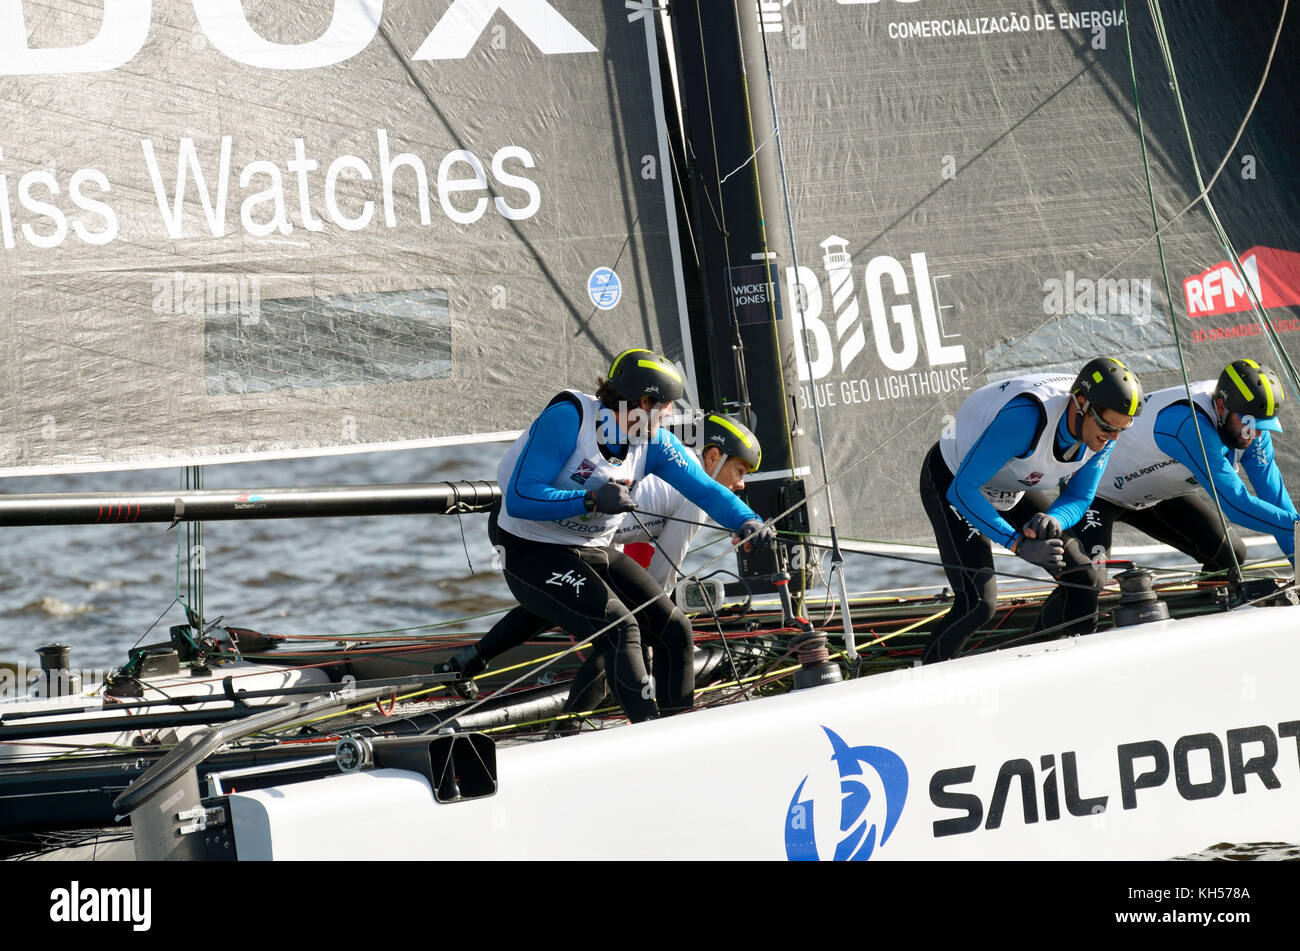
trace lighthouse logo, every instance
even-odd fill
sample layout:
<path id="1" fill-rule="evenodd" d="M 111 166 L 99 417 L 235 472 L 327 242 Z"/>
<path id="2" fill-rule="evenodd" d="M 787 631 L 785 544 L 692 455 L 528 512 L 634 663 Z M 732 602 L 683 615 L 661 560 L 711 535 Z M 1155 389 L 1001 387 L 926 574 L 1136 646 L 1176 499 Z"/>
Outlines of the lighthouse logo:
<path id="1" fill-rule="evenodd" d="M 835 318 L 835 331 L 840 344 L 840 370 L 847 370 L 852 361 L 865 348 L 865 334 L 859 316 L 859 307 L 852 276 L 852 258 L 847 249 L 847 239 L 832 235 L 820 244 L 824 251 L 823 264 L 830 281 Z"/>
<path id="2" fill-rule="evenodd" d="M 810 776 L 805 776 L 796 789 L 787 811 L 784 834 L 787 856 L 791 861 L 815 861 L 822 857 L 818 845 L 818 822 L 823 823 L 823 840 L 835 842 L 833 856 L 834 861 L 864 861 L 870 858 L 876 848 L 886 845 L 901 817 L 908 793 L 908 774 L 903 760 L 891 750 L 874 746 L 850 746 L 832 730 L 822 725 L 831 747 L 830 761 L 837 767 L 840 790 L 838 828 L 832 837 L 831 822 L 824 817 L 833 810 L 833 805 L 824 803 L 819 813 L 813 797 L 803 798 Z"/>

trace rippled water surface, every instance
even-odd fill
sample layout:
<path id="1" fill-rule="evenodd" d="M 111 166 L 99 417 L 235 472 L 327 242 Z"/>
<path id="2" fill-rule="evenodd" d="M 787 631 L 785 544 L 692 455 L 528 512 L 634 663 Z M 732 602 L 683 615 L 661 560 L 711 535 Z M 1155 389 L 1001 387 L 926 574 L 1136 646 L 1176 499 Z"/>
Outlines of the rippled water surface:
<path id="1" fill-rule="evenodd" d="M 498 573 L 491 571 L 485 515 L 460 517 L 407 516 L 205 523 L 205 616 L 256 629 L 293 634 L 339 634 L 416 625 L 502 607 L 508 595 Z M 73 646 L 76 667 L 119 662 L 141 634 L 157 621 L 150 640 L 166 639 L 166 626 L 184 621 L 181 607 L 172 603 L 178 591 L 178 534 L 162 524 L 12 528 L 0 536 L 0 659 L 21 660 L 42 644 L 58 639 Z M 492 478 L 502 445 L 482 445 L 446 449 L 213 466 L 204 469 L 204 488 L 254 488 L 270 486 L 391 483 Z M 4 480 L 0 487 L 9 493 L 174 490 L 182 483 L 179 469 Z"/>

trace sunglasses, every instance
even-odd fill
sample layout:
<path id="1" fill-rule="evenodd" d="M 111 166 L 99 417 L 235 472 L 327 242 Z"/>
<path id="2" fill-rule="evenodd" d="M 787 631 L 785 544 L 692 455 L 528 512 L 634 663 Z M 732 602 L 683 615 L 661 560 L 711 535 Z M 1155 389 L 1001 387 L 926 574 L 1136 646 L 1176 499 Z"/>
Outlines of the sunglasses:
<path id="1" fill-rule="evenodd" d="M 1088 402 L 1087 407 L 1088 412 L 1098 427 L 1105 433 L 1120 433 L 1125 431 L 1132 426 L 1132 419 L 1126 426 L 1114 426 L 1105 422 L 1092 405 Z"/>

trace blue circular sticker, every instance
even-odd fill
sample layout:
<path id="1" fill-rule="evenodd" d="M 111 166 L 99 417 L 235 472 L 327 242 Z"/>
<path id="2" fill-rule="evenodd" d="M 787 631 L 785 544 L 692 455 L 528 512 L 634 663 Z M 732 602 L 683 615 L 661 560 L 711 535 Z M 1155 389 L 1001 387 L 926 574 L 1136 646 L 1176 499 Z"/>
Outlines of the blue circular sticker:
<path id="1" fill-rule="evenodd" d="M 596 307 L 602 310 L 609 310 L 616 306 L 621 297 L 621 282 L 617 275 L 610 267 L 599 267 L 592 272 L 588 280 L 588 295 Z"/>

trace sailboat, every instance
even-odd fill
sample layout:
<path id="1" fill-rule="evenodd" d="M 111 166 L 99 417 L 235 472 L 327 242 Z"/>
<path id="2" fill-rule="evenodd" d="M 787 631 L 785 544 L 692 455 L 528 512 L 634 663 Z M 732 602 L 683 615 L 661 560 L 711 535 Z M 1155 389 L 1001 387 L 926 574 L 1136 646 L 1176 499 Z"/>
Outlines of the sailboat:
<path id="1" fill-rule="evenodd" d="M 16 41 L 9 80 L 21 92 L 46 82 L 78 103 L 106 82 L 134 83 L 149 96 L 139 135 L 115 116 L 98 122 L 99 136 L 63 134 L 35 96 L 15 96 L 15 128 L 49 128 L 54 172 L 5 141 L 10 348 L 25 353 L 10 404 L 6 473 L 208 464 L 247 458 L 433 445 L 513 436 L 540 404 L 630 342 L 670 353 L 697 387 L 691 402 L 743 411 L 769 449 L 750 500 L 793 538 L 791 573 L 809 585 L 816 543 L 830 548 L 826 605 L 781 603 L 759 635 L 830 637 L 798 660 L 807 687 L 773 695 L 738 682 L 728 700 L 672 719 L 537 742 L 494 740 L 473 722 L 474 704 L 393 733 L 368 723 L 301 754 L 285 741 L 314 718 L 398 694 L 393 678 L 294 700 L 183 736 L 114 791 L 113 810 L 133 824 L 129 851 L 142 858 L 739 857 L 778 859 L 1165 858 L 1220 842 L 1297 841 L 1300 718 L 1288 675 L 1300 660 L 1300 609 L 1269 581 L 1256 604 L 1228 605 L 1213 584 L 1187 590 L 1208 612 L 1038 643 L 992 639 L 994 650 L 919 669 L 903 653 L 871 677 L 859 661 L 882 617 L 843 590 L 844 554 L 905 558 L 926 542 L 914 471 L 973 384 L 1113 352 L 1126 355 L 1150 388 L 1221 365 L 1249 334 L 1290 372 L 1287 255 L 1300 247 L 1294 193 L 1281 185 L 1296 159 L 1259 132 L 1242 175 L 1205 183 L 1202 153 L 1235 155 L 1234 129 L 1296 129 L 1278 74 L 1291 70 L 1295 18 L 1234 18 L 1207 2 L 1178 22 L 1075 3 L 1041 4 L 1022 15 L 976 0 L 949 14 L 895 2 L 673 4 L 453 0 L 432 11 L 367 0 L 307 4 L 319 35 L 304 43 L 306 23 L 216 2 L 131 13 L 107 5 L 97 31 L 78 5 L 58 5 L 36 33 L 79 22 L 83 47 Z M 1242 62 L 1217 91 L 1169 89 L 1176 62 Z M 198 489 L 156 502 L 164 519 L 188 523 L 204 499 Z M 46 327 L 47 314 L 85 314 L 93 330 Z M 751 591 L 780 572 L 740 560 Z M 818 677 L 834 650 L 858 676 Z M 254 755 L 237 744 L 244 733 L 282 738 Z M 942 615 L 942 600 L 902 605 L 922 621 Z M 218 505 L 269 505 L 270 491 L 248 491 Z M 1248 270 L 1228 238 L 1243 233 L 1253 247 Z M 94 373 L 53 369 L 76 351 Z M 58 251 L 57 273 L 21 254 Z M 1225 22 L 1209 44 L 1190 25 Z M 1181 300 L 1156 279 L 1184 277 Z M 1282 471 L 1300 474 L 1284 444 Z"/>

